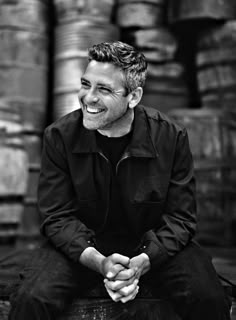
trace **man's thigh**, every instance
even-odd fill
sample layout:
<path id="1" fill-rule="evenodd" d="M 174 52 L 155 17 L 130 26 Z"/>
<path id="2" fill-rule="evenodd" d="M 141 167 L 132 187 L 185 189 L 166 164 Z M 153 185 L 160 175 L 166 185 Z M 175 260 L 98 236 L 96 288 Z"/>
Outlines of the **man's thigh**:
<path id="1" fill-rule="evenodd" d="M 29 294 L 33 297 L 43 302 L 49 303 L 55 306 L 61 307 L 72 299 L 76 295 L 82 294 L 92 286 L 99 281 L 103 282 L 96 273 L 91 271 L 83 266 L 68 259 L 65 255 L 48 243 L 46 243 L 34 251 L 20 274 L 19 294 L 24 293 Z"/>
<path id="2" fill-rule="evenodd" d="M 179 307 L 183 306 L 186 310 L 191 307 L 194 303 L 200 299 L 208 299 L 216 295 L 224 300 L 225 296 L 223 289 L 216 272 L 211 261 L 211 257 L 197 244 L 195 242 L 191 242 L 187 247 L 171 259 L 159 269 L 151 271 L 144 280 L 154 295 L 171 300 Z"/>

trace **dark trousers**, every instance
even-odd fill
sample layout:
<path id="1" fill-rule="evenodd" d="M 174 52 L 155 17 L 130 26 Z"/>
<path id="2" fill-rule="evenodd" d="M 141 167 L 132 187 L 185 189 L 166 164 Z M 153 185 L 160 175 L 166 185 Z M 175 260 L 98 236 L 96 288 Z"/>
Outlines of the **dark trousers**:
<path id="1" fill-rule="evenodd" d="M 62 254 L 47 244 L 36 250 L 20 276 L 21 280 L 18 291 L 11 296 L 11 310 L 9 316 L 9 320 L 48 320 L 57 319 L 57 315 L 61 313 L 74 297 L 85 294 L 99 283 L 103 282 L 102 276 L 82 266 L 78 263 L 74 263 L 70 261 Z M 172 302 L 175 309 L 182 319 L 195 320 L 229 320 L 230 316 L 229 311 L 230 303 L 219 281 L 208 254 L 204 251 L 196 244 L 192 242 L 181 252 L 171 259 L 158 270 L 152 269 L 140 279 L 141 294 L 142 292 L 142 286 L 150 289 L 153 295 L 166 299 Z M 105 288 L 103 294 L 108 297 Z"/>

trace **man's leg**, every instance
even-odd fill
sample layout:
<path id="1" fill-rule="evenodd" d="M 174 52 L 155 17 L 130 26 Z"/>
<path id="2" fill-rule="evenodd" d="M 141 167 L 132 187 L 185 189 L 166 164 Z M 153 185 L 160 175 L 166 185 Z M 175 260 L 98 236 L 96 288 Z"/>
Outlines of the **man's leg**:
<path id="1" fill-rule="evenodd" d="M 21 282 L 16 293 L 13 294 L 11 298 L 11 308 L 9 316 L 9 320 L 51 320 L 56 318 L 57 314 L 61 313 L 70 302 L 74 296 L 85 290 L 89 285 L 93 285 L 100 280 L 99 275 L 83 267 L 78 263 L 73 263 L 62 254 L 49 245 L 47 244 L 35 250 L 29 262 L 21 274 Z"/>
<path id="2" fill-rule="evenodd" d="M 147 282 L 152 287 L 154 292 L 161 297 L 171 300 L 177 312 L 181 317 L 182 319 L 195 320 L 230 320 L 230 315 L 229 311 L 230 307 L 230 302 L 224 291 L 208 254 L 195 243 L 190 243 L 185 249 L 174 257 L 166 264 L 157 270 L 151 270 L 143 280 Z"/>

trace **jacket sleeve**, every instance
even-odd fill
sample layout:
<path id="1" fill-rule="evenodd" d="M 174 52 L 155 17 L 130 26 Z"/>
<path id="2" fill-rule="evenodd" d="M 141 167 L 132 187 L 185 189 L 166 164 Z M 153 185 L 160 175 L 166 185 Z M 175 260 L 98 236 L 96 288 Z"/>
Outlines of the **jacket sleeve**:
<path id="1" fill-rule="evenodd" d="M 162 217 L 162 223 L 160 228 L 148 231 L 143 237 L 141 251 L 146 253 L 150 259 L 151 265 L 157 267 L 167 261 L 171 257 L 183 249 L 194 236 L 196 229 L 196 194 L 192 155 L 190 150 L 188 136 L 185 128 L 178 134 L 171 174 L 164 211 Z"/>
<path id="2" fill-rule="evenodd" d="M 86 227 L 76 216 L 77 211 L 79 210 L 76 201 L 75 194 L 66 160 L 62 150 L 59 151 L 58 145 L 64 145 L 57 140 L 61 139 L 58 135 L 54 142 L 50 130 L 46 129 L 45 131 L 41 163 L 41 169 L 38 187 L 38 205 L 43 221 L 41 225 L 41 233 L 52 242 L 55 246 L 65 253 L 68 257 L 74 261 L 79 261 L 79 258 L 84 249 L 93 245 L 93 240 L 94 232 Z"/>

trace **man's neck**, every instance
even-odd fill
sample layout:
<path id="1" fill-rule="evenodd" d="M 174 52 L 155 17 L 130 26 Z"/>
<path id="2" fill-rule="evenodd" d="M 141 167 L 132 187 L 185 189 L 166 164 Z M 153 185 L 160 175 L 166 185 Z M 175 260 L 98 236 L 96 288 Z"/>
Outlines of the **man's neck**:
<path id="1" fill-rule="evenodd" d="M 128 110 L 124 115 L 123 117 L 113 123 L 109 128 L 103 129 L 98 129 L 98 132 L 103 135 L 110 137 L 119 137 L 123 136 L 127 134 L 131 131 L 134 118 L 134 109 L 128 109 Z"/>

